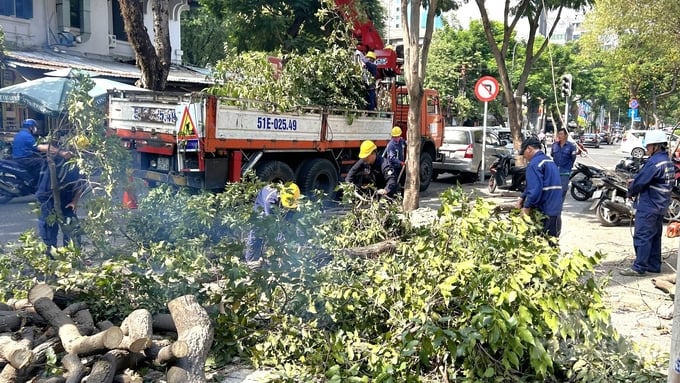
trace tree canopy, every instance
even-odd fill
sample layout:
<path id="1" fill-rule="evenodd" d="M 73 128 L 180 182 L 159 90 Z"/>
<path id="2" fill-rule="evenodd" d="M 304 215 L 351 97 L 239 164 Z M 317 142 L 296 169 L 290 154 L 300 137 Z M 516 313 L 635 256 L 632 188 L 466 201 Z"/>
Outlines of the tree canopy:
<path id="1" fill-rule="evenodd" d="M 680 45 L 678 41 L 680 34 L 680 3 L 670 0 L 634 1 L 623 3 L 611 0 L 598 1 L 585 23 L 588 33 L 583 36 L 583 56 L 595 66 L 603 67 L 611 91 L 609 95 L 612 102 L 620 108 L 626 109 L 630 98 L 637 98 L 640 103 L 640 110 L 648 124 L 656 124 L 665 116 L 679 117 L 677 112 L 678 100 L 677 80 L 680 73 Z"/>
<path id="2" fill-rule="evenodd" d="M 260 0 L 256 1 L 246 0 L 201 0 L 200 2 L 227 33 L 227 45 L 239 51 L 293 52 L 295 51 L 304 52 L 311 48 L 320 48 L 324 46 L 323 38 L 333 32 L 317 15 L 320 10 L 337 8 L 331 0 Z M 380 4 L 379 0 L 359 0 L 357 6 L 358 10 L 363 10 L 376 26 L 377 30 L 382 30 L 384 26 L 384 10 Z"/>

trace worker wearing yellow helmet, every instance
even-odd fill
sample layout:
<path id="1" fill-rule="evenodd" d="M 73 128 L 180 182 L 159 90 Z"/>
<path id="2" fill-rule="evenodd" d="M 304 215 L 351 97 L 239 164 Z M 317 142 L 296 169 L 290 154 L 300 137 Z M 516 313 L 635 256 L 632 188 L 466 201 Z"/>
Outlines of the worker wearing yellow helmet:
<path id="1" fill-rule="evenodd" d="M 298 203 L 301 196 L 301 191 L 297 184 L 291 182 L 264 186 L 257 194 L 254 205 L 252 210 L 264 216 L 269 216 L 277 211 L 275 207 L 284 208 L 280 210 L 286 220 L 291 220 L 293 216 L 292 211 L 298 207 Z M 247 262 L 252 262 L 260 260 L 262 256 L 264 240 L 261 236 L 257 234 L 255 229 L 251 229 L 248 235 L 244 249 L 244 257 Z"/>
<path id="2" fill-rule="evenodd" d="M 378 195 L 386 195 L 393 198 L 398 189 L 397 174 L 387 159 L 377 155 L 377 145 L 372 141 L 368 140 L 361 143 L 359 150 L 359 161 L 356 162 L 349 171 L 346 177 L 346 182 L 351 183 L 363 190 L 375 188 Z"/>
<path id="3" fill-rule="evenodd" d="M 397 174 L 398 182 L 402 182 L 402 176 L 403 172 L 402 170 L 404 165 L 406 150 L 406 141 L 402 137 L 403 132 L 399 126 L 395 126 L 391 131 L 391 139 L 386 148 L 384 155 L 390 163 Z"/>

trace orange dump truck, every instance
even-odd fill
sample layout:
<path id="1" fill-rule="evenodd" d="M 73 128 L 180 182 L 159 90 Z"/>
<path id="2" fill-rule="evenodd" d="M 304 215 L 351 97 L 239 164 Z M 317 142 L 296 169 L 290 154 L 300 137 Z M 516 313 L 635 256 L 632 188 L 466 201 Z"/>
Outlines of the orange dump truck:
<path id="1" fill-rule="evenodd" d="M 253 102 L 248 106 L 241 100 L 223 98 L 203 93 L 184 94 L 167 92 L 129 91 L 113 91 L 109 93 L 108 116 L 108 130 L 122 139 L 123 145 L 131 151 L 133 159 L 132 170 L 134 176 L 155 183 L 163 183 L 209 190 L 219 190 L 228 182 L 237 182 L 246 171 L 253 169 L 258 177 L 266 181 L 296 181 L 304 194 L 316 189 L 332 194 L 338 183 L 357 159 L 358 149 L 363 140 L 373 140 L 381 148 L 386 146 L 393 126 L 398 125 L 405 129 L 408 104 L 398 105 L 399 100 L 408 100 L 405 88 L 394 88 L 392 112 L 309 108 L 301 108 L 295 113 L 279 113 L 268 111 L 264 104 Z M 432 160 L 441 141 L 442 121 L 437 97 L 434 93 L 424 98 L 423 142 L 421 158 L 421 189 L 425 190 L 430 183 L 432 172 Z"/>

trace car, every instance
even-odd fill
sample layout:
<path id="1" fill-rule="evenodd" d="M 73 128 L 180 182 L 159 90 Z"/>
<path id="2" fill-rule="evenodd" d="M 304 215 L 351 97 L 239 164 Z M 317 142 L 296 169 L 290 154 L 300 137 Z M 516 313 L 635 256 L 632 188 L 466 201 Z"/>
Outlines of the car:
<path id="1" fill-rule="evenodd" d="M 581 136 L 581 143 L 586 147 L 600 148 L 600 137 L 598 134 L 594 133 L 586 133 Z"/>
<path id="2" fill-rule="evenodd" d="M 608 132 L 601 132 L 599 133 L 600 139 L 600 143 L 603 144 L 609 145 L 613 144 L 613 136 Z"/>
<path id="3" fill-rule="evenodd" d="M 434 170 L 433 175 L 434 179 L 440 174 L 446 172 L 460 175 L 471 181 L 479 180 L 482 168 L 483 132 L 483 127 L 457 127 L 445 127 L 443 138 L 443 142 L 439 150 L 436 161 L 432 162 Z M 508 142 L 500 139 L 496 133 L 487 130 L 486 135 L 486 150 L 484 158 L 485 176 L 488 172 L 488 167 L 492 164 L 495 159 L 495 154 L 500 154 L 513 153 L 507 148 Z"/>
<path id="4" fill-rule="evenodd" d="M 620 151 L 625 154 L 637 159 L 644 157 L 646 153 L 646 148 L 644 142 L 645 135 L 649 130 L 631 130 L 624 131 L 621 143 Z M 680 137 L 674 134 L 667 133 L 669 151 L 674 150 L 680 140 Z"/>

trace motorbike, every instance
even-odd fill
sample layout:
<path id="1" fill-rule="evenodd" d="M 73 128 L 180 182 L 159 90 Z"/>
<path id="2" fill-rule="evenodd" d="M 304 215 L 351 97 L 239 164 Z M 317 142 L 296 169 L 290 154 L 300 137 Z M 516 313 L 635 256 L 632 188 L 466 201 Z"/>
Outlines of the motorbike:
<path id="1" fill-rule="evenodd" d="M 591 198 L 597 188 L 593 182 L 593 179 L 600 178 L 603 176 L 603 169 L 579 163 L 575 164 L 576 169 L 572 171 L 570 178 L 571 184 L 570 193 L 573 198 L 578 201 L 585 201 Z"/>
<path id="2" fill-rule="evenodd" d="M 630 176 L 635 175 L 642 167 L 647 160 L 643 158 L 638 158 L 628 157 L 621 160 L 615 167 L 616 172 L 626 173 Z"/>
<path id="3" fill-rule="evenodd" d="M 489 181 L 488 188 L 490 193 L 494 193 L 497 188 L 501 188 L 514 191 L 523 191 L 526 187 L 526 167 L 519 167 L 514 165 L 514 156 L 511 154 L 493 154 L 496 158 L 491 165 L 489 170 L 491 174 Z M 507 180 L 509 176 L 511 180 L 511 184 L 507 186 Z"/>
<path id="4" fill-rule="evenodd" d="M 593 196 L 595 199 L 589 210 L 596 210 L 596 215 L 602 226 L 616 226 L 626 219 L 633 220 L 635 212 L 632 201 L 626 198 L 628 187 L 627 177 L 623 174 L 616 172 L 605 172 L 602 177 L 598 180 L 598 186 Z"/>
<path id="5" fill-rule="evenodd" d="M 15 198 L 33 194 L 37 191 L 38 176 L 30 172 L 14 160 L 0 160 L 0 204 L 6 203 Z"/>

